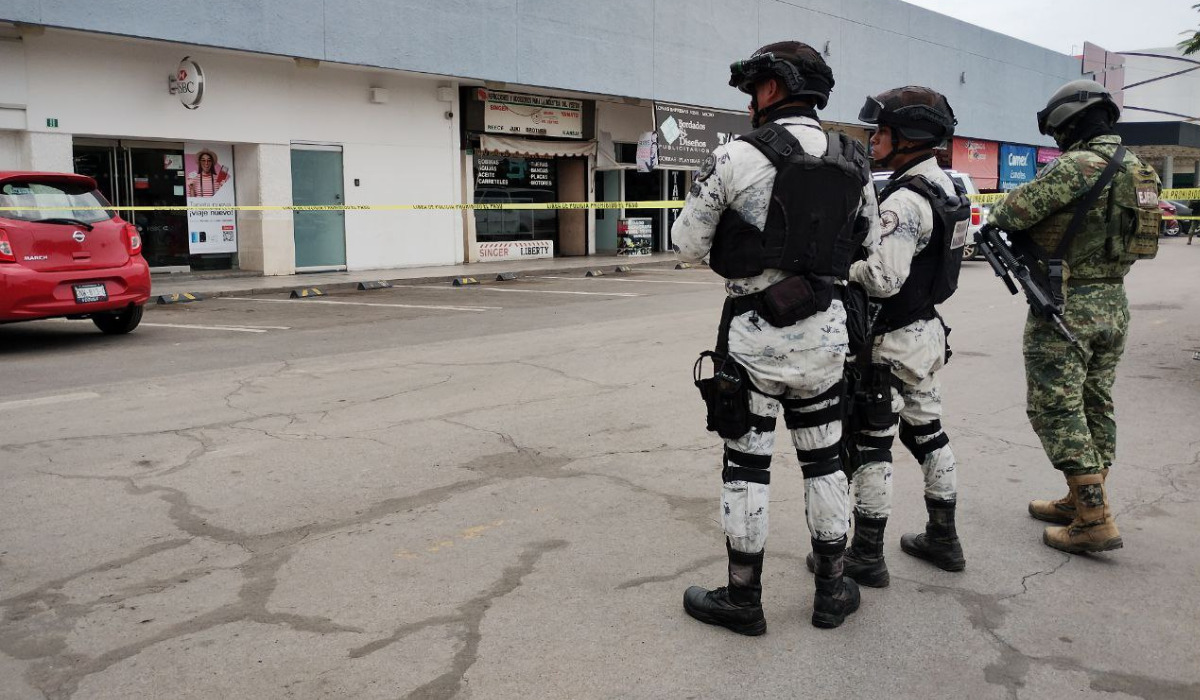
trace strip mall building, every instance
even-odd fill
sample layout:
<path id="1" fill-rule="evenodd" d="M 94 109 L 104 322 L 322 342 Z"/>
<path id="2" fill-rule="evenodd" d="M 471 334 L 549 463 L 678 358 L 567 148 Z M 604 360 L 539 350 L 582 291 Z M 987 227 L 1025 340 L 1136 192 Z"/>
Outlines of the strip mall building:
<path id="1" fill-rule="evenodd" d="M 362 0 L 335 14 L 320 0 L 178 5 L 147 13 L 141 3 L 99 0 L 84 4 L 0 1 L 0 169 L 75 171 L 92 175 L 115 206 L 209 205 L 208 219 L 177 211 L 129 212 L 143 232 L 147 256 L 155 270 L 242 269 L 270 275 L 329 269 L 367 269 L 452 264 L 506 256 L 614 254 L 622 219 L 648 220 L 649 250 L 667 250 L 672 210 L 454 210 L 370 209 L 372 205 L 680 200 L 697 165 L 711 148 L 749 128 L 744 96 L 727 86 L 728 64 L 768 42 L 794 37 L 822 50 L 838 81 L 823 119 L 861 139 L 866 135 L 854 118 L 865 96 L 902 84 L 926 84 L 946 94 L 959 117 L 959 134 L 945 163 L 973 174 L 985 190 L 1016 183 L 1000 162 L 1025 162 L 1017 177 L 1031 177 L 1041 148 L 1054 145 L 1036 131 L 1034 115 L 1055 88 L 1080 74 L 1080 61 L 895 0 L 848 3 L 784 3 L 773 0 L 720 0 L 682 13 L 679 3 L 656 1 L 521 3 L 438 3 Z M 229 211 L 227 205 L 345 204 L 352 208 L 326 211 Z M 648 137 L 659 145 L 655 169 L 638 172 L 637 142 Z"/>

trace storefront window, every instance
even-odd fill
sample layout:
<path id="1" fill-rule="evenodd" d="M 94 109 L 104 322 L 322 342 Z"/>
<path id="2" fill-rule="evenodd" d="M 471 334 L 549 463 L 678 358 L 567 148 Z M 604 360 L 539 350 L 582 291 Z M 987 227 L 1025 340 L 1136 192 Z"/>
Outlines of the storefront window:
<path id="1" fill-rule="evenodd" d="M 556 164 L 554 159 L 480 155 L 475 158 L 475 203 L 552 203 L 556 201 Z M 475 210 L 477 240 L 481 242 L 533 240 L 556 240 L 558 231 L 558 213 L 554 210 L 484 210 Z"/>

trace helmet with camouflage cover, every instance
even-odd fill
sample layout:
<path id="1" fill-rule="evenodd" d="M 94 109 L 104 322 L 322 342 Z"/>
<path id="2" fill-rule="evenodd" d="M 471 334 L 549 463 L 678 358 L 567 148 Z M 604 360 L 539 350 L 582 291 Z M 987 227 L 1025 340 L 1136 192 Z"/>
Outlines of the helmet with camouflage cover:
<path id="1" fill-rule="evenodd" d="M 1107 88 L 1093 80 L 1081 79 L 1066 83 L 1051 95 L 1045 107 L 1036 114 L 1039 130 L 1042 134 L 1051 135 L 1055 132 L 1062 132 L 1069 123 L 1084 112 L 1096 105 L 1103 105 L 1110 111 L 1113 123 L 1120 117 L 1120 110 Z"/>

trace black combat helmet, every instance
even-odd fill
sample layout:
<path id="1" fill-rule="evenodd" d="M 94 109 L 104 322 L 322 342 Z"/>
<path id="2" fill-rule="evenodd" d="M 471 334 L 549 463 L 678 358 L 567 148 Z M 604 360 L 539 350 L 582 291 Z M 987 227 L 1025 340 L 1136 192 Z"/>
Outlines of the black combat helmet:
<path id="1" fill-rule="evenodd" d="M 811 97 L 819 110 L 825 108 L 834 83 L 832 71 L 817 51 L 806 44 L 795 41 L 785 41 L 765 45 L 754 52 L 749 59 L 737 61 L 731 64 L 729 85 L 753 96 L 755 84 L 769 78 L 780 78 L 791 97 Z"/>
<path id="2" fill-rule="evenodd" d="M 867 98 L 858 116 L 859 120 L 869 124 L 891 127 L 894 141 L 897 137 L 920 143 L 922 149 L 943 146 L 953 134 L 957 121 L 947 99 L 941 94 L 929 88 L 918 86 L 907 86 L 886 91 L 876 96 Z"/>

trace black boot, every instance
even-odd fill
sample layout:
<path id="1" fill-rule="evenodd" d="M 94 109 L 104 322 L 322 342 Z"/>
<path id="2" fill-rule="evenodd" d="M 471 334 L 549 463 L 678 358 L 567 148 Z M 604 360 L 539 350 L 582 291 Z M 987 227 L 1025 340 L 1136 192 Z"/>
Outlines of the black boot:
<path id="1" fill-rule="evenodd" d="M 821 628 L 836 628 L 844 622 L 846 616 L 856 611 L 860 603 L 860 596 L 857 584 L 851 579 L 843 577 L 844 552 L 846 539 L 843 537 L 833 542 L 812 540 L 815 569 L 815 579 L 816 589 L 812 619 L 812 625 Z"/>
<path id="2" fill-rule="evenodd" d="M 694 618 L 705 623 L 724 627 L 740 634 L 751 636 L 763 635 L 767 629 L 761 602 L 761 576 L 764 552 L 753 554 L 742 553 L 732 549 L 727 542 L 729 585 L 709 591 L 699 586 L 691 586 L 685 591 L 683 603 L 685 611 Z"/>
<path id="3" fill-rule="evenodd" d="M 932 563 L 945 571 L 962 571 L 965 567 L 965 560 L 959 539 L 956 534 L 955 519 L 956 502 L 925 498 L 929 518 L 924 533 L 904 534 L 901 539 L 901 548 L 904 552 Z"/>
<path id="4" fill-rule="evenodd" d="M 883 555 L 884 533 L 888 518 L 870 518 L 855 512 L 854 536 L 844 556 L 844 575 L 864 586 L 879 588 L 887 587 L 890 583 L 890 576 Z M 810 572 L 815 571 L 814 555 L 810 554 L 806 558 L 806 566 Z"/>

